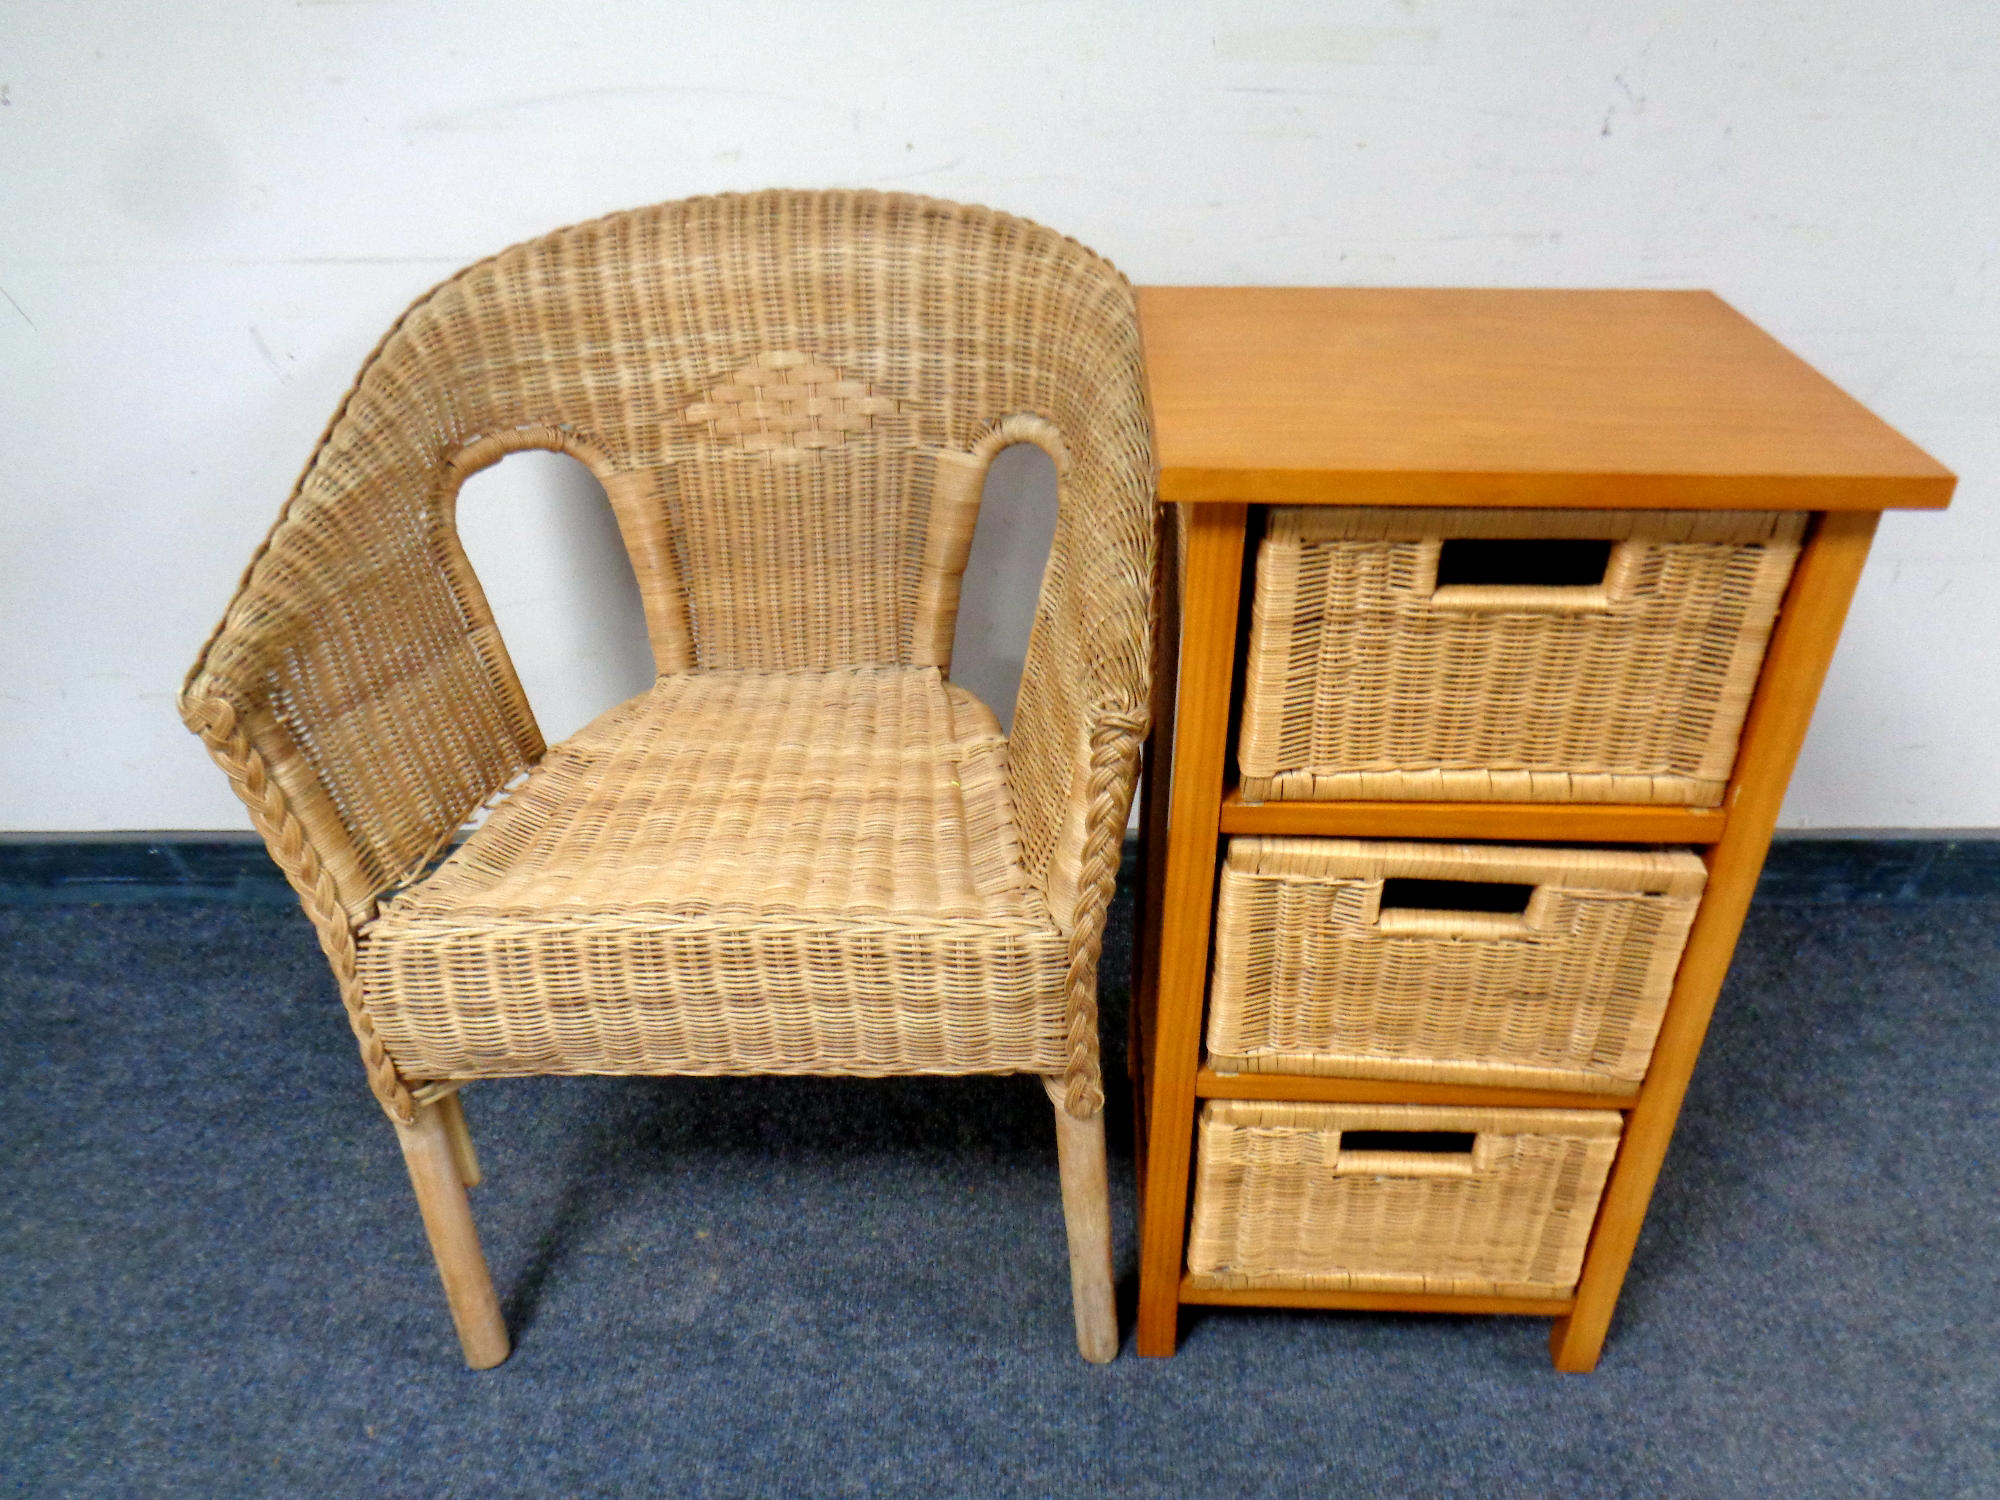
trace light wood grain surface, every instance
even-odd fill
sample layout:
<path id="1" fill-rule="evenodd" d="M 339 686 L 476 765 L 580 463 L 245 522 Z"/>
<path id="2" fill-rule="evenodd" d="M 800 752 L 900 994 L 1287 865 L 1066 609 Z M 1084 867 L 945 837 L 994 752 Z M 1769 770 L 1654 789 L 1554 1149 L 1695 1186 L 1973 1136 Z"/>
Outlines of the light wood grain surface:
<path id="1" fill-rule="evenodd" d="M 491 1369 L 509 1357 L 510 1340 L 467 1201 L 463 1162 L 455 1150 L 445 1108 L 440 1105 L 419 1106 L 413 1124 L 392 1123 L 399 1138 L 426 1231 L 467 1365 L 474 1369 Z"/>
<path id="2" fill-rule="evenodd" d="M 1949 472 L 1711 292 L 1360 288 L 1145 287 L 1138 289 L 1164 500 L 1281 503 L 1813 509 L 1940 508 L 1955 484 Z"/>
<path id="3" fill-rule="evenodd" d="M 1145 1210 L 1140 1229 L 1141 1280 L 1135 1347 L 1144 1356 L 1171 1356 L 1177 1339 L 1179 1302 L 1203 1004 L 1206 988 L 1220 808 L 1223 785 L 1246 520 L 1244 506 L 1203 506 L 1188 519 L 1180 633 L 1181 651 L 1175 709 L 1166 865 L 1157 920 L 1156 1034 L 1151 1040 L 1145 1144 L 1147 1177 L 1142 1194 Z"/>

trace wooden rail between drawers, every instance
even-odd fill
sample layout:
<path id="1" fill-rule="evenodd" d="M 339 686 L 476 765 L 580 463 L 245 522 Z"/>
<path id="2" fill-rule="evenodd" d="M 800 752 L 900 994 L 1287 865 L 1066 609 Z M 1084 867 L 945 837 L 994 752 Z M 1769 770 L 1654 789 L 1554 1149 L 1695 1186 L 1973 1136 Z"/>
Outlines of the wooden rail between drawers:
<path id="1" fill-rule="evenodd" d="M 1416 839 L 1510 840 L 1581 843 L 1645 843 L 1707 845 L 1721 841 L 1728 821 L 1725 810 L 1624 804 L 1472 803 L 1396 801 L 1275 801 L 1247 804 L 1233 786 L 1221 802 L 1220 830 L 1223 834 Z"/>
<path id="2" fill-rule="evenodd" d="M 1196 1076 L 1196 1097 L 1207 1098 L 1335 1103 L 1347 1102 L 1440 1105 L 1475 1108 L 1629 1109 L 1637 1105 L 1637 1091 L 1617 1094 L 1382 1079 L 1364 1079 L 1292 1074 L 1227 1074 L 1203 1067 Z"/>

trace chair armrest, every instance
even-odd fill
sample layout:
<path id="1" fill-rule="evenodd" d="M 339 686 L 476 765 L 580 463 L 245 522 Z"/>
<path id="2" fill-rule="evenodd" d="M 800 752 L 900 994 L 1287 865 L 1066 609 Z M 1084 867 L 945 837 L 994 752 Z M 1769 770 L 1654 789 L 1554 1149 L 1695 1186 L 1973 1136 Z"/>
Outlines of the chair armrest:
<path id="1" fill-rule="evenodd" d="M 1131 405 L 1123 421 L 1071 445 L 1077 460 L 1063 480 L 1057 531 L 1025 665 L 1010 746 L 1010 770 L 1026 869 L 1069 942 L 1066 1105 L 1072 1115 L 1089 1116 L 1102 1106 L 1095 979 L 1105 914 L 1114 887 L 1149 713 L 1151 587 L 1156 530 L 1143 408 Z"/>
<path id="2" fill-rule="evenodd" d="M 182 688 L 179 711 L 224 769 L 314 925 L 337 981 L 375 1095 L 394 1120 L 410 1123 L 418 1100 L 376 1036 L 357 973 L 358 944 L 382 894 L 424 869 L 482 803 L 539 760 L 545 745 L 456 531 L 456 496 L 464 477 L 520 446 L 574 450 L 604 476 L 609 463 L 551 413 L 561 408 L 550 340 L 514 325 L 507 300 L 484 295 L 495 267 L 522 262 L 519 252 L 468 269 L 417 301 L 369 356 Z"/>
<path id="3" fill-rule="evenodd" d="M 425 866 L 487 798 L 540 758 L 542 739 L 456 533 L 454 500 L 463 472 L 443 446 L 415 427 L 363 378 L 334 421 L 183 687 L 180 713 L 216 754 L 257 821 L 260 797 L 278 796 L 351 927 L 370 919 L 379 895 Z M 270 789 L 251 789 L 232 760 L 236 741 L 252 750 Z M 288 856 L 259 821 L 275 859 L 293 876 Z"/>
<path id="4" fill-rule="evenodd" d="M 358 977 L 358 929 L 374 915 L 378 897 L 439 853 L 472 811 L 542 753 L 540 735 L 456 536 L 451 503 L 458 483 L 448 462 L 406 487 L 380 477 L 354 482 L 343 418 L 337 418 L 182 688 L 179 711 L 224 770 L 311 920 L 335 977 L 374 1094 L 393 1119 L 410 1124 L 417 1101 L 375 1032 Z"/>

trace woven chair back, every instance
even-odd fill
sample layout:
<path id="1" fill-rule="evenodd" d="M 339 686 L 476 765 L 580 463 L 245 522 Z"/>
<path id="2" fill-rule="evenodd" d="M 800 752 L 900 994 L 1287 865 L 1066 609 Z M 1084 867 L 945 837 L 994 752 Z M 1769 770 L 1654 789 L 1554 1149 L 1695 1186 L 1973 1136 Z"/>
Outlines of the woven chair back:
<path id="1" fill-rule="evenodd" d="M 1016 717 L 1029 877 L 1067 895 L 1082 853 L 1081 735 L 1097 712 L 1139 712 L 1150 535 L 1147 438 L 1131 289 L 1110 264 L 1053 231 L 997 212 L 902 194 L 777 191 L 687 200 L 610 216 L 518 245 L 464 271 L 419 300 L 384 339 L 343 404 L 189 684 L 187 700 L 228 702 L 327 865 L 352 916 L 436 851 L 469 810 L 542 754 L 542 740 L 456 534 L 456 496 L 465 477 L 521 447 L 571 452 L 605 483 L 636 570 L 658 669 L 794 670 L 895 663 L 948 667 L 958 591 L 988 460 L 1012 440 L 1049 449 L 1063 478 L 1058 524 Z"/>
<path id="2" fill-rule="evenodd" d="M 949 650 L 950 610 L 974 518 L 986 456 L 978 448 L 1004 418 L 1041 417 L 1028 431 L 1064 461 L 1067 434 L 1084 426 L 1074 396 L 1091 388 L 1090 341 L 1074 337 L 1129 295 L 1106 264 L 1054 233 L 1008 216 L 913 198 L 798 192 L 697 199 L 615 216 L 515 247 L 445 284 L 412 311 L 362 384 L 406 411 L 413 381 L 451 392 L 433 408 L 435 444 L 467 452 L 462 471 L 517 446 L 560 447 L 583 457 L 608 485 L 638 575 L 659 667 L 780 670 L 936 661 Z"/>

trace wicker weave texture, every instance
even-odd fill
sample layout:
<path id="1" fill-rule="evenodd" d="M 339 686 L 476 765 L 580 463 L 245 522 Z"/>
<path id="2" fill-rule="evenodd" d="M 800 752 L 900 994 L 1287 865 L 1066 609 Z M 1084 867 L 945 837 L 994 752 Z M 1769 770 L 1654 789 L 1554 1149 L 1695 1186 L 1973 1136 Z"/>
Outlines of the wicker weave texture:
<path id="1" fill-rule="evenodd" d="M 1733 766 L 1740 729 L 1803 533 L 1802 514 L 1308 508 L 1274 509 L 1258 557 L 1239 758 L 1245 799 L 1366 798 L 1720 804 Z M 1601 540 L 1613 544 L 1602 585 L 1562 587 L 1438 586 L 1440 552 L 1447 540 Z"/>
<path id="2" fill-rule="evenodd" d="M 1208 1038 L 1209 1065 L 1224 1072 L 1268 1072 L 1609 1091 L 1625 1089 L 1643 1079 L 1705 881 L 1705 866 L 1692 853 L 1276 838 L 1233 839 L 1220 880 Z M 1392 879 L 1532 886 L 1525 911 L 1519 914 L 1381 907 L 1385 881 Z"/>
<path id="3" fill-rule="evenodd" d="M 859 668 L 948 668 L 955 606 L 986 463 L 1005 441 L 1039 442 L 1059 463 L 1059 517 L 1005 758 L 1013 842 L 1004 853 L 1063 943 L 1071 1104 L 1097 1107 L 1094 966 L 1146 717 L 1148 585 L 1154 556 L 1150 450 L 1132 291 L 1112 266 L 1059 234 L 1001 213 L 906 195 L 853 192 L 773 192 L 686 200 L 596 220 L 514 247 L 457 275 L 415 303 L 367 362 L 182 691 L 183 717 L 303 850 L 322 922 L 361 928 L 384 893 L 420 875 L 480 804 L 539 763 L 545 747 L 456 534 L 456 496 L 466 476 L 523 447 L 570 452 L 603 480 L 632 559 L 661 673 L 840 674 Z M 1016 1056 L 1047 1024 L 1037 998 L 1033 1018 L 1012 1017 L 991 1055 Z M 397 1076 L 414 1082 L 437 1064 L 406 1035 L 388 1044 Z M 553 1069 L 595 1065 L 597 1040 L 572 1057 L 528 1046 Z M 516 1058 L 475 1015 L 479 1057 Z M 786 841 L 774 800 L 756 804 L 774 850 Z"/>
<path id="4" fill-rule="evenodd" d="M 1007 781 L 1006 745 L 987 710 L 932 669 L 877 668 L 820 674 L 676 673 L 561 744 L 435 874 L 389 902 L 363 938 L 360 966 L 364 996 L 385 1044 L 404 1066 L 437 1078 L 543 1073 L 1060 1073 L 1065 1065 L 1066 944 L 1021 870 Z"/>
<path id="5" fill-rule="evenodd" d="M 1199 1286 L 1562 1297 L 1573 1288 L 1622 1126 L 1617 1112 L 1489 1110 L 1410 1106 L 1335 1105 L 1215 1100 L 1205 1106 L 1200 1126 L 1187 1266 Z M 1357 1131 L 1472 1133 L 1471 1152 L 1436 1155 L 1413 1151 L 1343 1150 L 1343 1135 Z"/>

